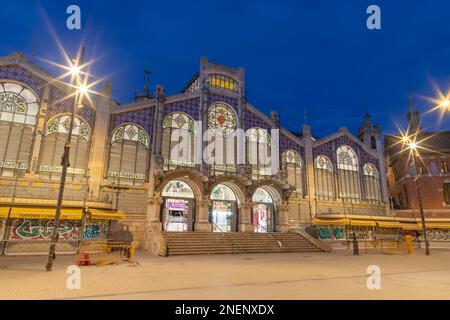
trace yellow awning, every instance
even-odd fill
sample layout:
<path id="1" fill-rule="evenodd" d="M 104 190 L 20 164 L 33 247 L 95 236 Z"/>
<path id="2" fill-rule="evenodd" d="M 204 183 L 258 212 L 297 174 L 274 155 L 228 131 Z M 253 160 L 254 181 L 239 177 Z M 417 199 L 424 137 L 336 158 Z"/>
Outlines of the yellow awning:
<path id="1" fill-rule="evenodd" d="M 91 219 L 108 220 L 121 220 L 125 219 L 125 215 L 123 211 L 104 210 L 100 209 L 89 209 L 89 210 L 91 214 Z"/>
<path id="2" fill-rule="evenodd" d="M 56 207 L 42 207 L 16 206 L 12 208 L 10 218 L 25 219 L 54 219 L 56 212 Z M 61 208 L 61 214 L 60 218 L 70 220 L 80 220 L 82 216 L 82 208 Z"/>
<path id="3" fill-rule="evenodd" d="M 10 206 L 0 206 L 0 218 L 6 218 L 8 217 L 8 213 L 10 208 Z"/>
<path id="4" fill-rule="evenodd" d="M 375 227 L 377 225 L 375 221 L 371 220 L 351 220 L 351 226 L 360 226 Z"/>
<path id="5" fill-rule="evenodd" d="M 419 229 L 419 225 L 416 223 L 401 223 L 401 228 L 404 230 L 418 230 L 423 228 L 420 227 Z"/>
<path id="6" fill-rule="evenodd" d="M 426 222 L 426 228 L 445 229 L 450 229 L 450 223 L 446 222 Z M 422 229 L 422 224 L 420 224 L 420 225 Z"/>
<path id="7" fill-rule="evenodd" d="M 332 225 L 338 226 L 349 225 L 351 220 L 342 218 L 340 219 L 328 219 L 314 218 L 312 222 L 316 225 Z"/>
<path id="8" fill-rule="evenodd" d="M 400 223 L 396 221 L 377 221 L 377 223 L 378 227 L 383 228 L 396 228 L 400 229 L 402 227 Z"/>

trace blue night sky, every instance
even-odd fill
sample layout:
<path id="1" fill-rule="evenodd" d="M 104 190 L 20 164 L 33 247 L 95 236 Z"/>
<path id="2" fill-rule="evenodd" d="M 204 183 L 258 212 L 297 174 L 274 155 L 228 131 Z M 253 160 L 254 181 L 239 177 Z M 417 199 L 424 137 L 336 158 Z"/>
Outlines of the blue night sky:
<path id="1" fill-rule="evenodd" d="M 316 136 L 322 137 L 346 126 L 354 133 L 361 122 L 366 107 L 376 123 L 380 123 L 385 133 L 395 131 L 394 121 L 406 127 L 407 89 L 409 85 L 419 111 L 425 111 L 431 104 L 420 96 L 434 97 L 432 81 L 444 90 L 450 89 L 450 1 L 383 1 L 377 0 L 315 1 L 179 1 L 32 1 L 16 0 L 2 3 L 0 22 L 2 29 L 0 56 L 21 50 L 34 62 L 56 76 L 60 72 L 37 58 L 64 62 L 49 31 L 48 21 L 69 53 L 74 56 L 82 38 L 86 47 L 86 58 L 99 57 L 92 70 L 95 75 L 106 78 L 113 83 L 113 97 L 122 104 L 133 100 L 135 91 L 143 88 L 143 71 L 146 66 L 152 71 L 152 88 L 158 83 L 165 85 L 167 94 L 177 94 L 198 70 L 200 57 L 204 55 L 218 63 L 245 68 L 247 95 L 250 102 L 266 114 L 271 110 L 277 110 L 285 127 L 297 132 L 304 121 L 304 108 L 307 107 L 307 120 Z M 82 31 L 71 31 L 66 28 L 66 7 L 71 4 L 80 5 L 82 13 Z M 374 3 L 381 7 L 382 30 L 367 30 L 366 25 L 366 7 Z M 432 113 L 424 116 L 424 123 L 429 130 L 450 128 L 449 114 L 437 127 L 438 114 Z"/>

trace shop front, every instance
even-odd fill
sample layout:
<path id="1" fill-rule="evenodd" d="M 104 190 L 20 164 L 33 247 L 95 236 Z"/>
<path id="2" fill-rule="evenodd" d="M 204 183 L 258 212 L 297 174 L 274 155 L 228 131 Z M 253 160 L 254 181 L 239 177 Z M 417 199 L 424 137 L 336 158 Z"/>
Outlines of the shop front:
<path id="1" fill-rule="evenodd" d="M 162 194 L 164 201 L 162 208 L 162 213 L 163 227 L 164 231 L 180 232 L 189 231 L 193 231 L 194 227 L 193 225 L 194 219 L 194 210 L 195 206 L 194 193 L 189 185 L 182 181 L 176 180 L 171 180 L 165 187 Z"/>
<path id="2" fill-rule="evenodd" d="M 213 190 L 210 197 L 212 201 L 212 205 L 210 213 L 210 218 L 212 222 L 212 226 L 213 232 L 235 232 L 239 230 L 237 229 L 238 223 L 238 203 L 236 195 L 232 188 L 224 184 L 218 184 Z"/>
<path id="3" fill-rule="evenodd" d="M 1 226 L 2 244 L 2 254 L 24 254 L 28 253 L 37 254 L 43 254 L 48 253 L 49 244 L 54 230 L 56 207 L 50 207 L 15 206 L 10 207 L 5 206 L 0 208 L 1 213 L 6 213 L 4 221 Z M 107 240 L 109 237 L 110 222 L 112 221 L 124 219 L 124 213 L 110 210 L 98 209 L 88 209 L 83 220 L 83 208 L 70 208 L 64 207 L 61 210 L 60 223 L 58 230 L 59 235 L 57 247 L 57 252 L 62 253 L 75 253 L 80 241 L 89 240 Z"/>

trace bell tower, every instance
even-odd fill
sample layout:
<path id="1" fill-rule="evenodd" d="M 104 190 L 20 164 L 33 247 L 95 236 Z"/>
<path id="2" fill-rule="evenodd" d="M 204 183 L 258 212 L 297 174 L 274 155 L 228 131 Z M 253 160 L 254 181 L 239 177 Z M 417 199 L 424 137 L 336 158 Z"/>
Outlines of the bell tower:
<path id="1" fill-rule="evenodd" d="M 363 118 L 363 125 L 359 127 L 358 137 L 361 141 L 371 149 L 377 151 L 381 150 L 381 130 L 379 125 L 373 125 L 372 120 L 371 114 L 370 116 L 367 111 Z"/>

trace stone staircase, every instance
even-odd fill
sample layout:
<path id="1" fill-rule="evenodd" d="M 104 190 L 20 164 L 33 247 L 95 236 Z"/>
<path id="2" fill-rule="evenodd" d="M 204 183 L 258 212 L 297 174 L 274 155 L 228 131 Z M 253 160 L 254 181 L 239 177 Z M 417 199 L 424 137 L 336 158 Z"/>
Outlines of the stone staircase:
<path id="1" fill-rule="evenodd" d="M 167 255 L 187 255 L 210 254 L 227 254 L 250 253 L 269 253 L 292 252 L 319 252 L 328 251 L 313 241 L 302 235 L 297 233 L 256 233 L 234 232 L 220 233 L 222 232 L 161 232 L 165 241 L 167 250 Z"/>

